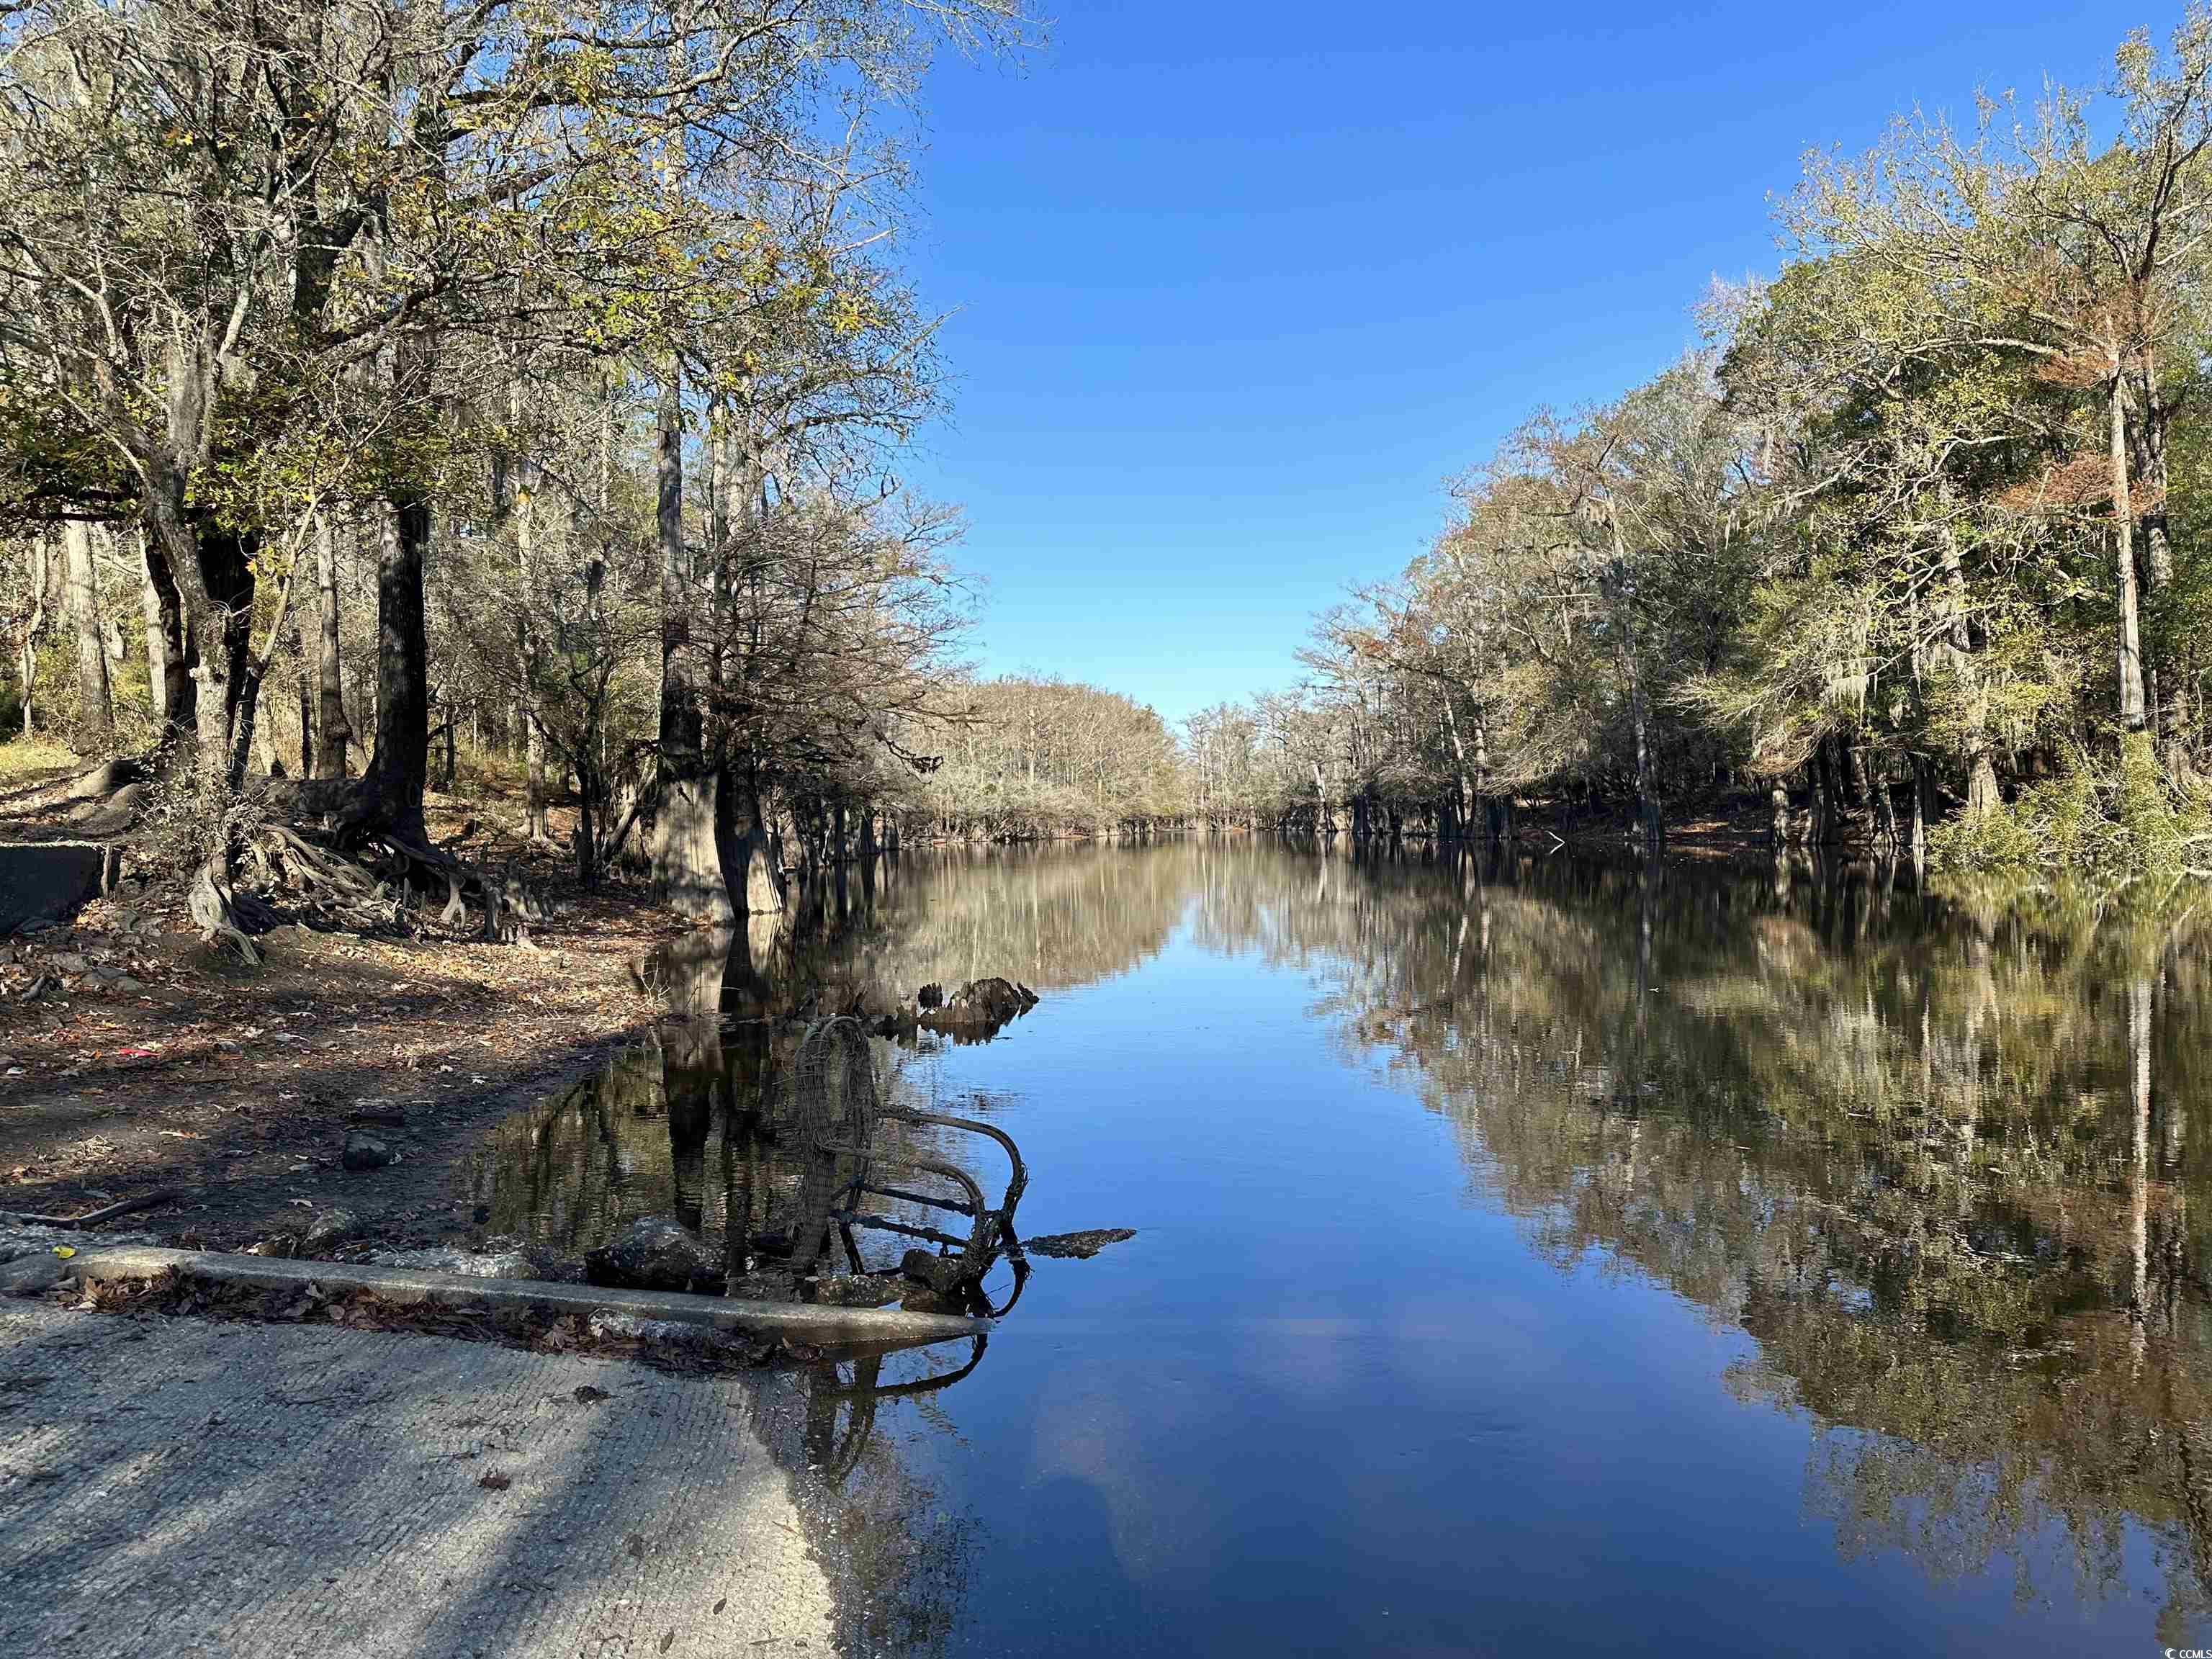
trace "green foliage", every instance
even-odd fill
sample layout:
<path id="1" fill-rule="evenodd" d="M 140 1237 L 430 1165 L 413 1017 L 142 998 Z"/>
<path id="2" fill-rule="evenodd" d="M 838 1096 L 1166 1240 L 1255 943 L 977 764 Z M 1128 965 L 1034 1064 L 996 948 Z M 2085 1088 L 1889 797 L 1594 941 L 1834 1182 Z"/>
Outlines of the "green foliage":
<path id="1" fill-rule="evenodd" d="M 2055 777 L 2027 786 L 2013 801 L 1979 822 L 1962 817 L 1938 826 L 1930 835 L 1930 855 L 1946 870 L 1966 875 L 1991 875 L 2072 886 L 2091 894 L 2141 885 L 2147 895 L 2170 893 L 2174 882 L 2212 866 L 2212 814 L 2203 794 L 2178 791 L 2158 766 L 2148 733 L 2130 734 L 2117 761 L 2106 764 L 2078 748 L 2066 753 Z"/>

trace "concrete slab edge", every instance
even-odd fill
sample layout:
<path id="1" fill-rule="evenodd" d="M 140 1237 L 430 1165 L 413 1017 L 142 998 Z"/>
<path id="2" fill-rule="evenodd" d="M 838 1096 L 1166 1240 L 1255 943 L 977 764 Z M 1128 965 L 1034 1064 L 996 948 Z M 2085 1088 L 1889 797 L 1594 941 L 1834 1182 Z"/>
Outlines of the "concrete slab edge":
<path id="1" fill-rule="evenodd" d="M 479 1278 L 417 1269 L 137 1246 L 90 1246 L 63 1264 L 65 1275 L 93 1283 L 150 1278 L 171 1268 L 219 1282 L 270 1289 L 304 1287 L 312 1283 L 332 1290 L 364 1291 L 389 1300 L 507 1307 L 549 1307 L 563 1313 L 606 1312 L 820 1344 L 902 1346 L 972 1338 L 990 1332 L 994 1322 L 962 1316 L 744 1300 L 685 1293 L 635 1291 L 556 1282 Z"/>

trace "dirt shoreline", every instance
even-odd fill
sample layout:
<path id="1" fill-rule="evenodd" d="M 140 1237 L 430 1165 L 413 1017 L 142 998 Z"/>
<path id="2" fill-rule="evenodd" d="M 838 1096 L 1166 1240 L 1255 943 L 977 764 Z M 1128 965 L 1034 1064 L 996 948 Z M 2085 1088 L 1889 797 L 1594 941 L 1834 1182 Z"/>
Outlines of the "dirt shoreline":
<path id="1" fill-rule="evenodd" d="M 343 1207 L 358 1219 L 362 1236 L 394 1243 L 429 1243 L 471 1220 L 457 1175 L 484 1127 L 600 1064 L 651 1024 L 660 1006 L 635 975 L 641 959 L 678 927 L 636 892 L 570 893 L 548 884 L 561 909 L 523 948 L 437 934 L 402 941 L 283 927 L 264 939 L 269 959 L 258 971 L 201 944 L 181 918 L 161 914 L 160 901 L 118 896 L 89 905 L 70 927 L 0 944 L 0 1210 L 70 1215 L 167 1186 L 182 1200 L 124 1223 L 181 1243 L 239 1249 L 314 1212 Z M 399 1159 L 387 1167 L 349 1171 L 340 1159 L 347 1130 L 360 1127 L 386 1141 Z M 362 1112 L 404 1115 L 404 1124 L 356 1122 Z"/>

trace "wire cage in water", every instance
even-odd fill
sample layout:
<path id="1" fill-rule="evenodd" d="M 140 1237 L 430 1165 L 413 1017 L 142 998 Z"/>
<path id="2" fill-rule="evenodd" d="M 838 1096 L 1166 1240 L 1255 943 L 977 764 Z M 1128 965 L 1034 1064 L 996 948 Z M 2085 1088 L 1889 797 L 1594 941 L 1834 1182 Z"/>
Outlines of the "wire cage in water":
<path id="1" fill-rule="evenodd" d="M 770 1121 L 800 1164 L 788 1232 L 792 1270 L 802 1277 L 820 1271 L 833 1239 L 842 1246 L 852 1272 L 869 1272 L 857 1243 L 855 1230 L 879 1231 L 937 1246 L 946 1264 L 940 1276 L 944 1286 L 975 1286 L 1001 1254 L 1015 1263 L 1018 1289 L 1025 1268 L 1013 1216 L 1027 1180 L 1025 1165 L 1012 1139 L 989 1123 L 892 1105 L 884 1096 L 870 1034 L 857 1018 L 840 1017 L 817 1020 L 807 1027 L 767 1090 Z M 944 1129 L 990 1139 L 1004 1152 L 1010 1168 L 1006 1183 L 994 1205 L 972 1174 L 953 1163 L 890 1141 L 884 1127 L 891 1125 Z M 925 1191 L 915 1178 L 932 1177 L 953 1190 Z M 896 1204 L 921 1210 L 921 1219 L 888 1212 Z"/>

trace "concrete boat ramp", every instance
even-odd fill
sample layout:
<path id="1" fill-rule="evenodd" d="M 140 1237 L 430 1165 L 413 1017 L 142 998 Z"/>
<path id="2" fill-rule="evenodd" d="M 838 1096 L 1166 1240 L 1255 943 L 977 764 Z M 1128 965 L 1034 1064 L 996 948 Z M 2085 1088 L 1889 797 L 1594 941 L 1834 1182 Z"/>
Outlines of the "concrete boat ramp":
<path id="1" fill-rule="evenodd" d="M 760 1433 L 774 1381 L 747 1374 L 672 1375 L 619 1359 L 548 1354 L 437 1336 L 332 1328 L 114 1316 L 42 1301 L 0 1299 L 0 1654 L 130 1659 L 153 1655 L 252 1659 L 614 1659 L 614 1656 L 826 1656 L 835 1652 L 832 1589 L 806 1541 L 786 1472 L 770 1457 Z M 87 1243 L 82 1252 L 17 1260 L 9 1287 L 31 1291 L 56 1279 L 142 1278 L 171 1267 L 263 1288 L 314 1280 L 372 1290 L 388 1298 L 550 1304 L 887 1348 L 988 1328 L 982 1322 L 884 1310 L 812 1309 Z"/>
<path id="2" fill-rule="evenodd" d="M 756 1379 L 742 1376 L 676 1376 L 615 1360 L 547 1355 L 439 1337 L 329 1328 L 118 1317 L 30 1301 L 0 1301 L 0 1654 L 97 1659 L 193 1655 L 241 1659 L 520 1659 L 523 1656 L 827 1655 L 833 1651 L 831 1590 L 806 1545 L 789 1488 L 755 1429 Z"/>

